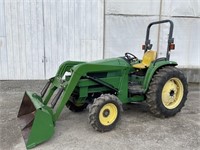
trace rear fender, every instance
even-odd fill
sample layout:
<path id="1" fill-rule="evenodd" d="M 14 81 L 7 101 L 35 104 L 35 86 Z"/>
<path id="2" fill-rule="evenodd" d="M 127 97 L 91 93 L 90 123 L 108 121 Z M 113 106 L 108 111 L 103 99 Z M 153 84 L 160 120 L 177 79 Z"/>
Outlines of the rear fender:
<path id="1" fill-rule="evenodd" d="M 178 65 L 176 62 L 172 61 L 158 61 L 156 62 L 152 62 L 148 69 L 146 74 L 145 77 L 143 84 L 143 86 L 145 93 L 147 92 L 149 85 L 153 77 L 153 76 L 156 72 L 156 71 L 165 66 L 174 66 Z"/>

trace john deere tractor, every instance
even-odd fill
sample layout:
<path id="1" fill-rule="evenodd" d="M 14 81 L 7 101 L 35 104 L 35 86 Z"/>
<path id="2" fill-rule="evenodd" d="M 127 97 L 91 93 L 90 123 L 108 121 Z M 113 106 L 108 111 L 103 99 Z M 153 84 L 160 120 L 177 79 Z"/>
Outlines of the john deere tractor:
<path id="1" fill-rule="evenodd" d="M 145 45 L 143 46 L 144 52 L 143 58 L 141 59 L 130 53 L 125 53 L 125 56 L 89 62 L 71 61 L 67 61 L 61 64 L 55 76 L 48 80 L 40 94 L 26 91 L 18 114 L 21 130 L 26 143 L 27 148 L 32 148 L 52 137 L 54 132 L 54 128 L 59 117 L 65 106 L 74 112 L 79 112 L 88 107 L 89 109 L 89 124 L 97 131 L 103 132 L 112 130 L 116 125 L 119 119 L 123 104 L 138 102 L 146 102 L 151 113 L 158 117 L 169 117 L 173 116 L 181 110 L 187 98 L 188 88 L 186 79 L 182 72 L 175 66 L 179 65 L 174 61 L 170 61 L 170 51 L 175 48 L 173 33 L 173 22 L 170 20 L 164 20 L 150 23 L 147 28 Z M 169 31 L 166 57 L 157 58 L 157 51 L 152 50 L 152 45 L 149 38 L 150 29 L 152 25 L 164 24 L 162 23 L 169 23 Z"/>

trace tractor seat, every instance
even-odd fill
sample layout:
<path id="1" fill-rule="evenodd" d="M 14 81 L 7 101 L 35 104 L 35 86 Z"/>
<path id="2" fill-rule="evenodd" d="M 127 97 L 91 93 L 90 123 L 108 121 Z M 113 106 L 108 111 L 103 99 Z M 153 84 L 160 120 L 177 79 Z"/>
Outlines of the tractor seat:
<path id="1" fill-rule="evenodd" d="M 150 50 L 149 50 L 145 52 L 141 63 L 140 63 L 133 65 L 133 68 L 144 69 L 148 67 L 150 66 L 148 65 L 152 64 L 150 63 L 156 59 L 156 51 Z"/>

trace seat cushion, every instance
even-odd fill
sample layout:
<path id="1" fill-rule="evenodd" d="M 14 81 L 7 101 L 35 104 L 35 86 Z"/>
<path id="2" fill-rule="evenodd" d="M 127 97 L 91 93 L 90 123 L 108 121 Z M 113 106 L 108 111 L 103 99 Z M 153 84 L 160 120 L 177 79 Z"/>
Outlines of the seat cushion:
<path id="1" fill-rule="evenodd" d="M 156 51 L 150 50 L 146 52 L 145 52 L 141 63 L 140 63 L 133 65 L 134 68 L 143 69 L 149 67 L 149 66 L 153 60 L 154 61 L 156 58 Z"/>
<path id="2" fill-rule="evenodd" d="M 132 66 L 135 68 L 144 69 L 148 67 L 146 66 L 142 63 L 139 63 Z"/>

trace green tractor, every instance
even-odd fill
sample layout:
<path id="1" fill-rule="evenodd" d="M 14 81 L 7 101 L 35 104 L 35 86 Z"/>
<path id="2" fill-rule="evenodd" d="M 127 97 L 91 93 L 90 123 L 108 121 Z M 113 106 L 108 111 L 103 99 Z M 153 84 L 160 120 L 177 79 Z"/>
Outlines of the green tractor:
<path id="1" fill-rule="evenodd" d="M 18 114 L 21 129 L 27 148 L 32 148 L 52 137 L 54 132 L 54 128 L 61 113 L 65 106 L 74 112 L 78 112 L 83 111 L 87 106 L 89 109 L 89 124 L 97 131 L 103 132 L 112 130 L 116 125 L 119 119 L 123 104 L 138 102 L 146 102 L 149 110 L 153 115 L 160 117 L 169 117 L 173 116 L 181 110 L 187 98 L 188 88 L 186 79 L 182 72 L 176 67 L 177 63 L 169 60 L 170 56 L 170 51 L 175 47 L 174 43 L 173 32 L 173 22 L 170 20 L 162 20 L 164 21 L 153 22 L 149 24 L 147 28 L 145 45 L 143 45 L 144 55 L 142 59 L 138 59 L 135 55 L 128 53 L 121 57 L 88 62 L 72 61 L 67 61 L 60 65 L 56 75 L 49 80 L 43 89 L 40 94 L 26 91 Z M 157 58 L 157 52 L 152 50 L 152 44 L 150 43 L 149 36 L 151 25 L 169 23 L 170 25 L 167 50 L 166 57 L 161 58 Z"/>

